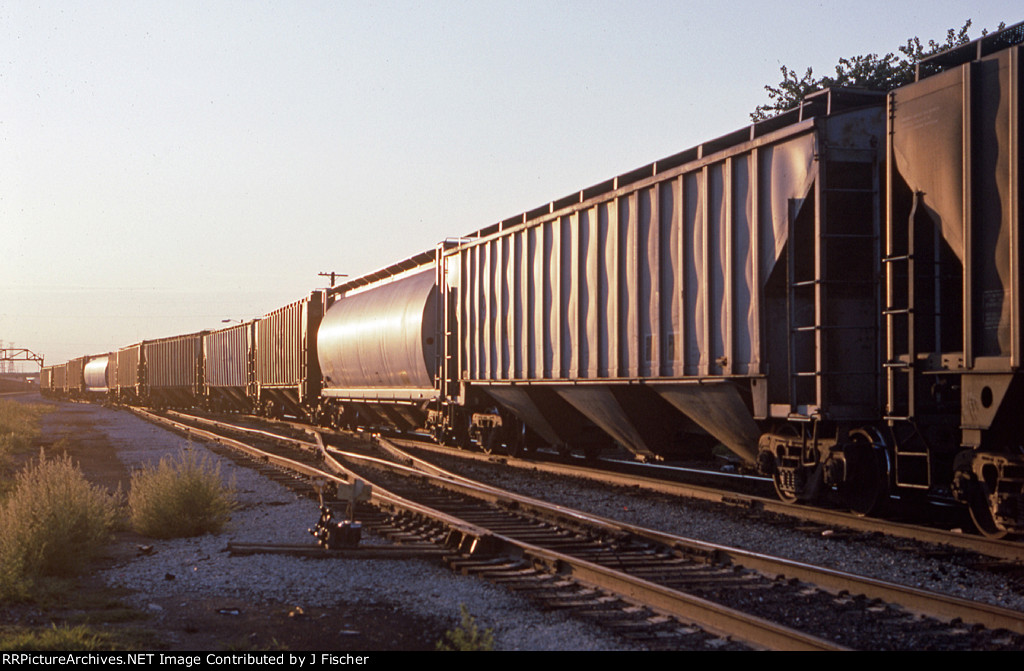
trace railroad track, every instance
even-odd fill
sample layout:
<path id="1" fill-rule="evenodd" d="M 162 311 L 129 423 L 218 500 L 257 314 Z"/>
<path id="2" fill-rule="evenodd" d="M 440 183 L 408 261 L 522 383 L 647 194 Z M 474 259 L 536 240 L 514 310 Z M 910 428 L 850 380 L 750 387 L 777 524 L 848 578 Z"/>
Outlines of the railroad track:
<path id="1" fill-rule="evenodd" d="M 333 474 L 306 463 L 299 469 L 305 478 L 350 480 L 357 476 L 373 481 L 374 505 L 390 514 L 372 525 L 380 534 L 408 542 L 443 542 L 452 550 L 446 561 L 453 569 L 476 575 L 526 593 L 550 608 L 569 608 L 652 647 L 692 647 L 697 636 L 708 646 L 725 636 L 755 648 L 792 649 L 902 649 L 912 640 L 915 648 L 941 649 L 1024 648 L 1024 617 L 1017 613 L 827 570 L 663 534 L 513 495 L 445 473 L 428 474 L 418 468 L 256 430 L 241 429 L 265 440 L 299 442 L 308 455 L 312 449 L 333 466 Z M 257 456 L 286 466 L 279 457 Z"/>
<path id="2" fill-rule="evenodd" d="M 999 540 L 952 530 L 876 517 L 869 517 L 838 510 L 783 502 L 774 497 L 748 493 L 744 488 L 698 484 L 686 481 L 676 481 L 650 475 L 651 466 L 643 464 L 630 465 L 637 469 L 627 471 L 603 467 L 598 463 L 585 465 L 482 454 L 453 449 L 422 441 L 406 439 L 391 439 L 395 444 L 418 451 L 433 452 L 452 458 L 490 462 L 499 461 L 505 466 L 560 476 L 585 478 L 611 485 L 638 487 L 651 492 L 724 504 L 750 510 L 782 515 L 811 524 L 826 525 L 831 528 L 839 527 L 858 532 L 877 533 L 918 542 L 939 544 L 1008 562 L 1024 563 L 1024 542 Z M 706 480 L 703 473 L 697 480 Z"/>

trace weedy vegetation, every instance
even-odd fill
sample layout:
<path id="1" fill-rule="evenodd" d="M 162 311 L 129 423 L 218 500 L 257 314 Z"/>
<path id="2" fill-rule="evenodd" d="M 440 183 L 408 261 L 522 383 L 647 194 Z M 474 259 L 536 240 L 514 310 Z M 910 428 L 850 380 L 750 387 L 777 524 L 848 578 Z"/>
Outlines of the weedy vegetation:
<path id="1" fill-rule="evenodd" d="M 0 471 L 5 477 L 0 478 L 0 495 L 11 490 L 13 479 L 6 477 L 10 470 L 11 456 L 30 452 L 40 437 L 39 421 L 42 416 L 52 410 L 52 406 L 44 404 L 25 404 L 3 399 L 0 403 Z"/>
<path id="2" fill-rule="evenodd" d="M 493 630 L 489 628 L 482 631 L 478 628 L 475 619 L 464 604 L 460 604 L 461 622 L 459 626 L 446 632 L 444 638 L 436 643 L 436 650 L 441 651 L 493 651 Z"/>
<path id="3" fill-rule="evenodd" d="M 0 599 L 27 599 L 41 578 L 72 576 L 79 572 L 107 541 L 119 517 L 119 497 L 110 495 L 105 489 L 89 483 L 68 456 L 49 458 L 40 451 L 40 457 L 16 475 L 13 488 L 0 506 Z"/>
<path id="4" fill-rule="evenodd" d="M 237 504 L 234 485 L 225 485 L 220 474 L 220 466 L 204 455 L 201 459 L 193 451 L 183 450 L 176 457 L 160 459 L 159 465 L 147 467 L 133 474 L 128 502 L 132 525 L 139 533 L 156 538 L 188 537 L 217 532 L 225 526 Z"/>
<path id="5" fill-rule="evenodd" d="M 6 400 L 0 400 L 0 452 L 9 453 L 23 452 L 30 448 L 40 435 L 39 421 L 42 416 L 53 410 L 51 406 L 44 404 L 27 404 Z"/>
<path id="6" fill-rule="evenodd" d="M 13 652 L 22 651 L 94 651 L 122 649 L 123 642 L 116 641 L 112 636 L 83 625 L 78 625 L 72 627 L 55 624 L 48 628 L 29 630 L 21 629 L 9 631 L 0 631 L 0 649 Z"/>

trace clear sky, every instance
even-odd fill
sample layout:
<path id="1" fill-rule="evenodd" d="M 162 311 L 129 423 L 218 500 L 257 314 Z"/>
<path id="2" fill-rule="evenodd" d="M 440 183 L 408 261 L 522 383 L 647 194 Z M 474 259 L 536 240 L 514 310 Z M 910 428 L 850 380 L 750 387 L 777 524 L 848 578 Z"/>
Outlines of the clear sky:
<path id="1" fill-rule="evenodd" d="M 820 1 L 519 2 L 167 0 L 0 0 L 0 342 L 41 353 L 50 364 L 159 337 L 224 326 L 221 320 L 257 317 L 327 284 L 318 272 L 365 273 L 588 186 L 747 125 L 754 106 L 768 101 L 763 86 L 779 82 L 781 65 L 825 75 L 844 56 L 894 51 L 911 36 L 944 41 L 946 31 L 972 19 L 971 36 L 1024 19 L 1019 1 Z"/>

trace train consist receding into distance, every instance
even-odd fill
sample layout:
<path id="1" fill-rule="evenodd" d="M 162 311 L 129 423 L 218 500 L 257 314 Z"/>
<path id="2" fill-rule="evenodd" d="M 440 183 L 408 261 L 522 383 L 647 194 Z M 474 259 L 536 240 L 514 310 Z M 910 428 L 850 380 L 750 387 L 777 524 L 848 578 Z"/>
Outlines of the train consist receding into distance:
<path id="1" fill-rule="evenodd" d="M 994 537 L 1024 533 L 1024 396 L 1021 271 L 1022 23 L 921 62 L 917 81 L 887 93 L 832 89 L 810 95 L 798 108 L 626 173 L 330 289 L 322 289 L 263 317 L 227 328 L 152 340 L 43 369 L 40 388 L 53 395 L 102 395 L 122 403 L 207 408 L 295 416 L 326 426 L 389 426 L 430 431 L 441 442 L 517 451 L 543 445 L 591 452 L 613 444 L 645 460 L 723 444 L 749 467 L 773 477 L 781 498 L 812 502 L 828 493 L 863 514 L 918 498 L 966 504 L 981 532 Z"/>

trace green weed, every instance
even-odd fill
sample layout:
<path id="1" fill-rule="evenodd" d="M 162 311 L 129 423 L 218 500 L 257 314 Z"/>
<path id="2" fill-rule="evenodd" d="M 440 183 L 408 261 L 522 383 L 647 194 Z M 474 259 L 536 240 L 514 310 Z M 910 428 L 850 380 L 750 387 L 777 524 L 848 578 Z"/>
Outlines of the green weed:
<path id="1" fill-rule="evenodd" d="M 440 651 L 488 651 L 493 650 L 493 629 L 488 629 L 480 631 L 475 621 L 464 604 L 460 604 L 461 622 L 459 626 L 452 630 L 447 631 L 443 639 L 436 643 L 436 649 Z"/>
<path id="2" fill-rule="evenodd" d="M 219 466 L 206 457 L 198 458 L 193 451 L 181 451 L 175 459 L 167 458 L 161 459 L 158 466 L 145 468 L 133 475 L 128 501 L 132 525 L 139 533 L 156 538 L 189 537 L 220 531 L 228 521 L 236 505 L 234 487 L 225 485 L 222 480 Z"/>
<path id="3" fill-rule="evenodd" d="M 0 400 L 0 451 L 7 452 L 18 452 L 30 448 L 40 436 L 39 421 L 42 416 L 53 410 L 51 406 L 44 404 L 28 404 L 7 400 Z"/>

